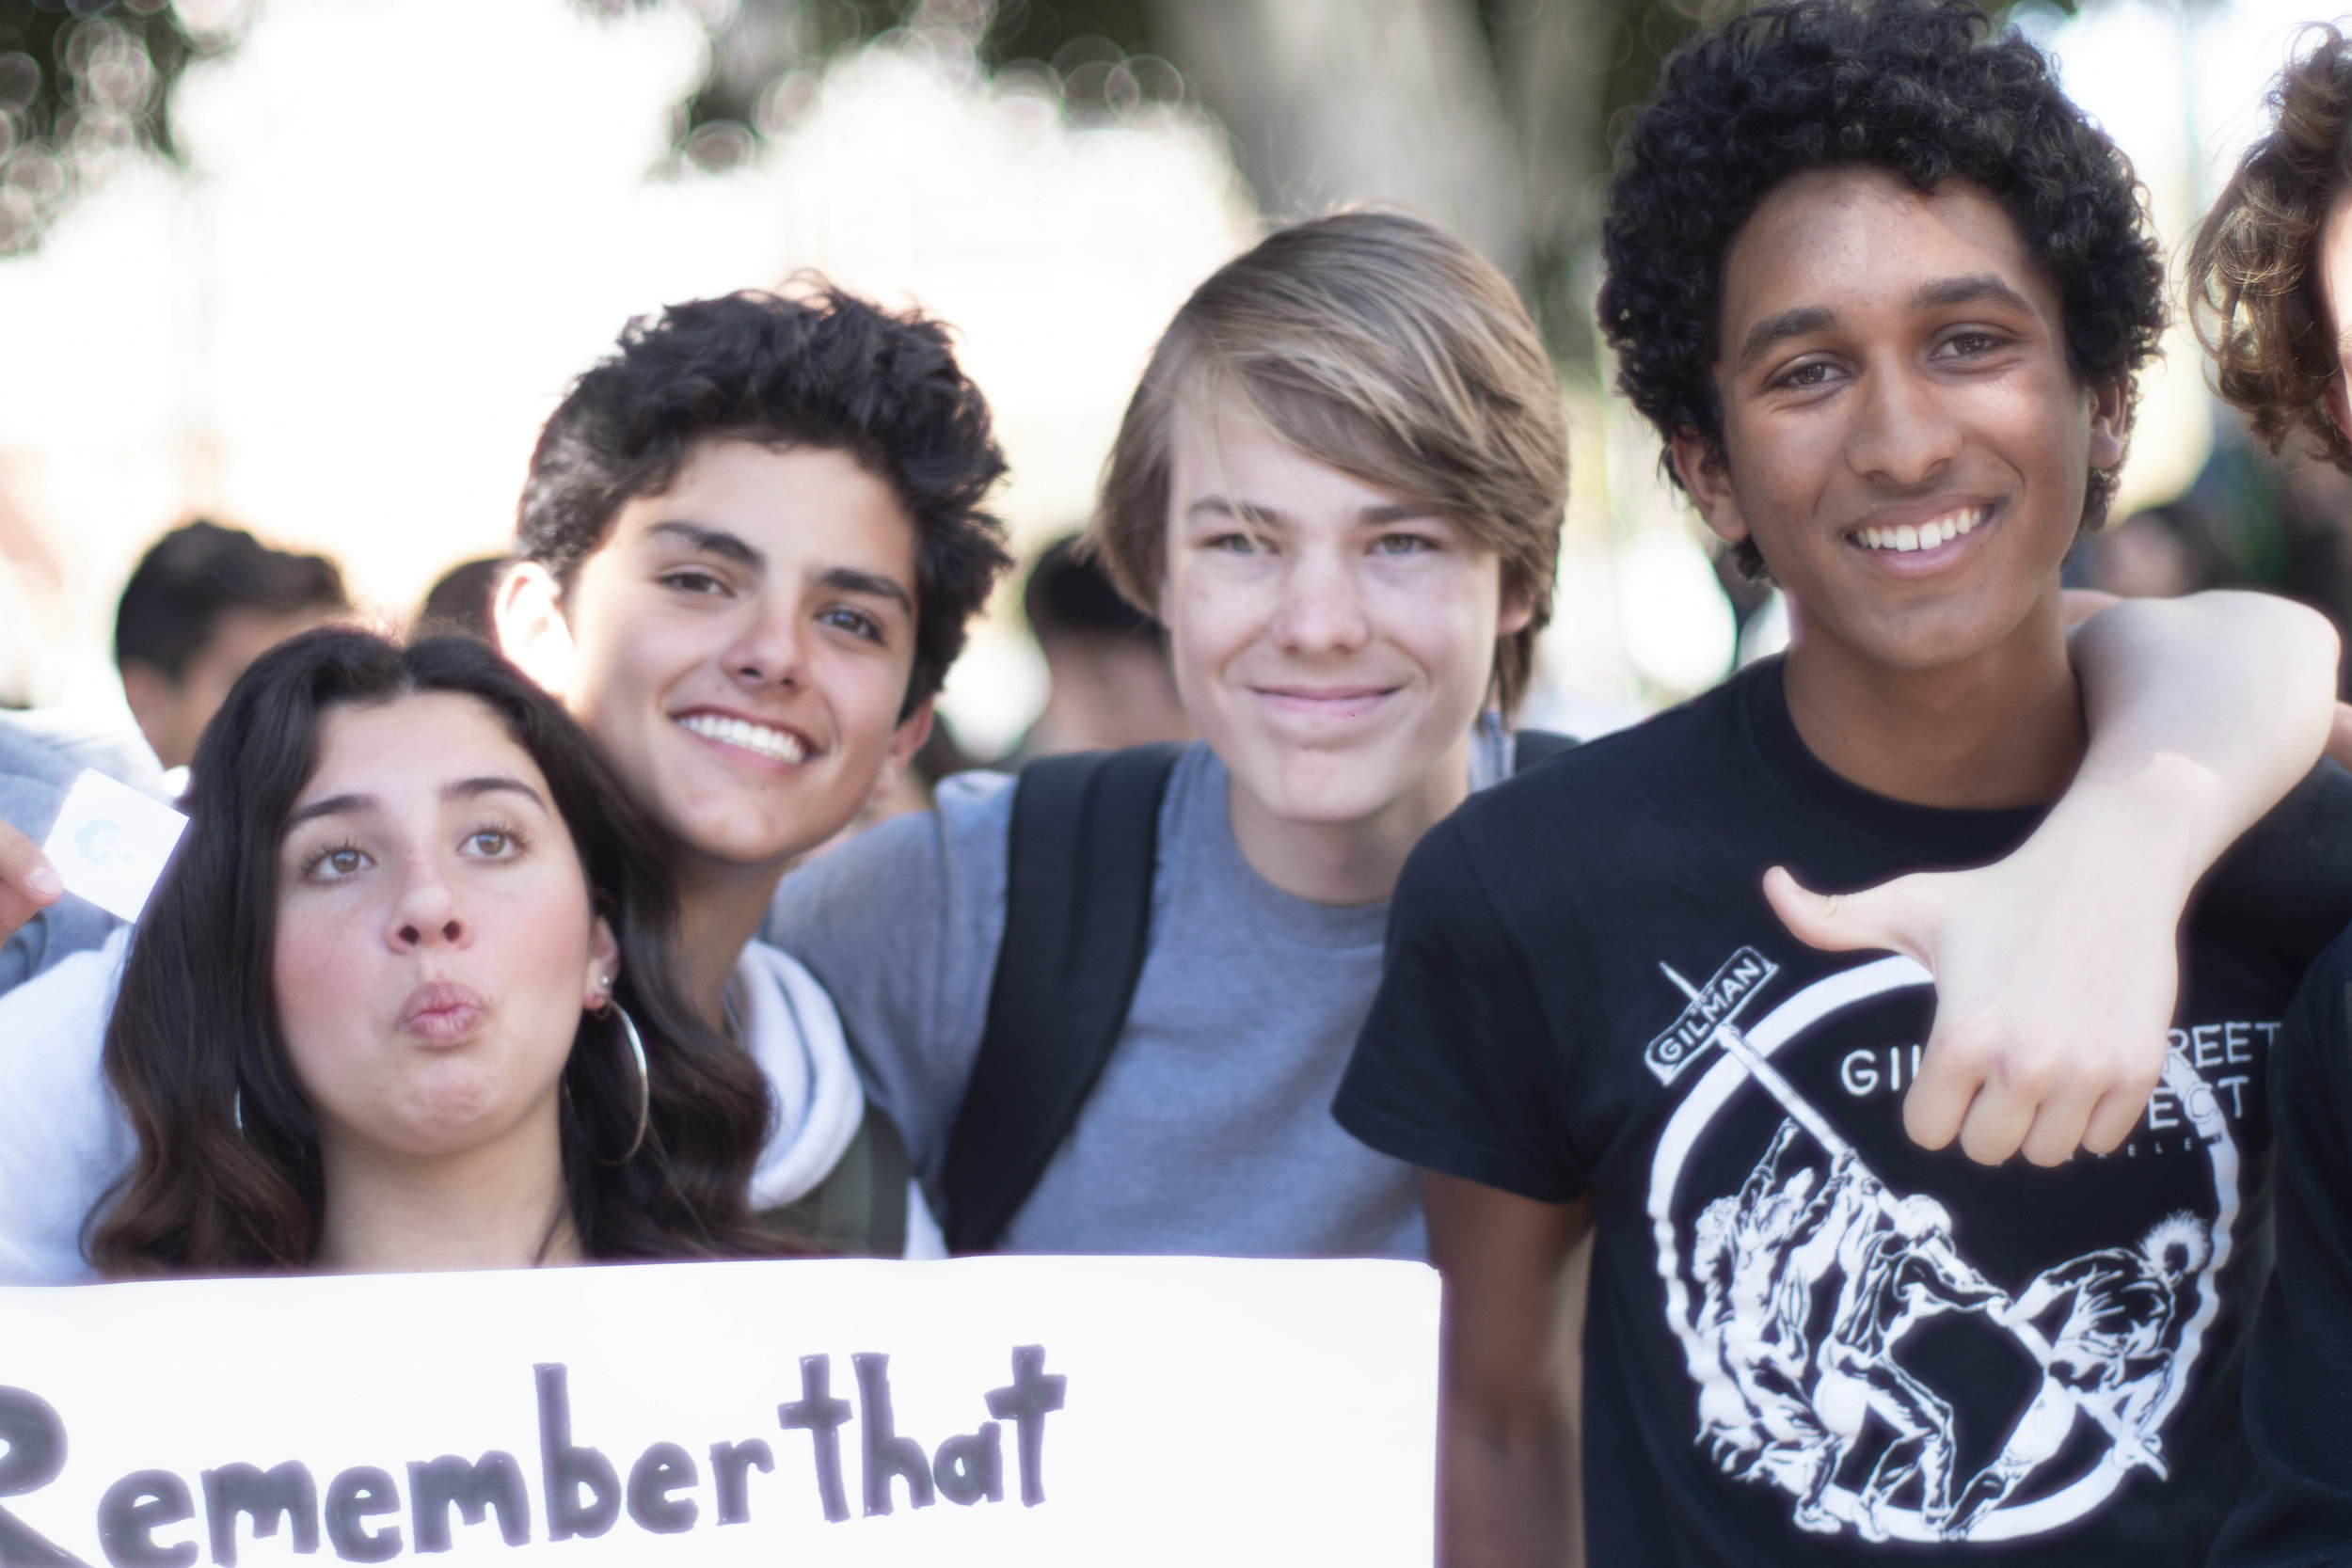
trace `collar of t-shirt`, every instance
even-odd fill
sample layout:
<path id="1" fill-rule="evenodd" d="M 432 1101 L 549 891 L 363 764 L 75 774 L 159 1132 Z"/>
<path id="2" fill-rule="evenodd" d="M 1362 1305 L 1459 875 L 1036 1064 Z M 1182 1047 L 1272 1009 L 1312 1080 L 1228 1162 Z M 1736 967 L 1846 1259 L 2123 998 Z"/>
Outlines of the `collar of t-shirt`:
<path id="1" fill-rule="evenodd" d="M 1735 705 L 1747 740 L 1766 770 L 1786 792 L 1794 805 L 1839 834 L 1898 858 L 1940 865 L 1992 861 L 2007 855 L 2027 837 L 2046 814 L 2048 807 L 1965 810 L 1922 806 L 1879 794 L 1851 782 L 1821 762 L 1805 744 L 1789 712 L 1785 690 L 1783 660 L 1777 657 L 1757 663 L 1740 676 Z"/>

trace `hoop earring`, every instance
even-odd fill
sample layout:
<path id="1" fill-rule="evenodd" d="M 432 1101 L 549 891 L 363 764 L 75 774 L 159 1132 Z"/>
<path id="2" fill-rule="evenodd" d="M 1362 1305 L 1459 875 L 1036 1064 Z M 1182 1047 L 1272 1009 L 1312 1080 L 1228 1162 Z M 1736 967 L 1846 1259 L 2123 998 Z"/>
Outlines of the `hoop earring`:
<path id="1" fill-rule="evenodd" d="M 246 1131 L 242 1114 L 242 1089 L 241 1085 L 234 1087 L 232 1101 L 232 1121 L 236 1132 L 242 1139 Z"/>
<path id="2" fill-rule="evenodd" d="M 649 1124 L 650 1103 L 650 1082 L 647 1059 L 639 1032 L 631 1018 L 615 1001 L 609 1006 L 619 1021 L 622 1034 L 633 1060 L 640 1087 L 640 1105 L 634 1136 L 627 1151 L 613 1164 L 625 1164 L 635 1156 L 644 1142 Z"/>

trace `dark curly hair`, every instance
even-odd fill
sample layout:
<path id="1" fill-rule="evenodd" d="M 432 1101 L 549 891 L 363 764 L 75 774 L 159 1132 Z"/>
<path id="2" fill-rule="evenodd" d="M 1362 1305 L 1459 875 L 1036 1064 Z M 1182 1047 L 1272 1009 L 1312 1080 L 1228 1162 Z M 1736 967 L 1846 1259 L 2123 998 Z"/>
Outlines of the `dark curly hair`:
<path id="1" fill-rule="evenodd" d="M 2310 437 L 2317 455 L 2352 473 L 2352 446 L 2326 405 L 2328 389 L 2341 372 L 2341 353 L 2323 289 L 2317 237 L 2336 197 L 2352 186 L 2352 42 L 2331 25 L 2306 28 L 2292 59 L 2266 95 L 2275 122 L 2249 149 L 2200 230 L 2188 261 L 2188 298 L 2199 336 L 2214 360 L 2218 395 L 2247 415 L 2256 436 L 2275 453 L 2297 432 Z"/>
<path id="2" fill-rule="evenodd" d="M 813 279 L 790 296 L 749 292 L 667 307 L 656 320 L 632 319 L 618 340 L 618 351 L 581 375 L 541 432 L 519 504 L 516 554 L 543 564 L 566 590 L 628 499 L 665 491 L 697 442 L 718 438 L 841 451 L 888 483 L 914 521 L 917 536 L 916 644 L 905 712 L 935 693 L 964 643 L 966 626 L 1010 562 L 1002 524 L 981 503 L 1006 467 L 983 397 L 956 363 L 946 325 L 915 311 L 896 313 Z"/>
<path id="3" fill-rule="evenodd" d="M 185 840 L 156 890 L 129 957 L 104 1046 L 104 1073 L 138 1137 L 135 1166 L 91 1216 L 90 1259 L 108 1276 L 298 1271 L 311 1266 L 326 1201 L 316 1124 L 286 1055 L 275 999 L 278 857 L 286 822 L 316 766 L 321 721 L 329 710 L 433 692 L 465 694 L 486 706 L 539 768 L 578 852 L 596 906 L 612 924 L 622 958 L 614 996 L 638 1025 L 649 1069 L 642 1088 L 613 1016 L 583 1013 L 563 1077 L 562 1163 L 571 1218 L 585 1255 L 595 1259 L 719 1259 L 809 1249 L 764 1231 L 749 1212 L 748 1186 L 772 1115 L 764 1077 L 750 1056 L 700 1021 L 676 982 L 674 895 L 656 836 L 595 745 L 554 700 L 478 640 L 436 636 L 404 648 L 369 632 L 333 627 L 296 637 L 263 655 L 237 682 L 196 754 Z M 624 1164 L 642 1101 L 648 1090 L 646 1137 Z"/>
<path id="4" fill-rule="evenodd" d="M 1720 350 L 1724 257 L 1765 196 L 1792 174 L 1852 164 L 1886 167 L 1921 191 L 1952 177 L 1979 183 L 2009 213 L 2026 246 L 2059 288 L 2071 367 L 2085 383 L 2131 382 L 2154 352 L 2166 321 L 2162 264 L 2129 160 L 2062 93 L 2048 59 L 2012 29 L 1996 32 L 1983 11 L 1960 0 L 1880 0 L 1860 8 L 1827 0 L 1764 6 L 1688 44 L 1667 63 L 1661 93 L 1637 115 L 1620 144 L 1603 233 L 1605 276 L 1597 309 L 1626 397 L 1670 440 L 1677 430 L 1694 430 L 1720 457 L 1723 423 L 1712 373 Z M 2086 531 L 2104 521 L 2115 476 L 2093 471 L 2085 506 Z M 1744 570 L 1762 570 L 1752 541 L 1735 552 Z"/>

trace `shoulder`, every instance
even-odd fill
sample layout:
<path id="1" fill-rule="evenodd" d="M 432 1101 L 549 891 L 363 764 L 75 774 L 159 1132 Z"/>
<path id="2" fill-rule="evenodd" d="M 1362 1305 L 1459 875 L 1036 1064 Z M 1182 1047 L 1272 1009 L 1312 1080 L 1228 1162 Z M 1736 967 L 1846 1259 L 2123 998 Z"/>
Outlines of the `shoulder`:
<path id="1" fill-rule="evenodd" d="M 2352 774 L 2325 759 L 2229 849 L 2206 878 L 2198 894 L 2195 916 L 2201 934 L 2274 948 L 2298 966 L 2309 961 L 2352 920 Z"/>

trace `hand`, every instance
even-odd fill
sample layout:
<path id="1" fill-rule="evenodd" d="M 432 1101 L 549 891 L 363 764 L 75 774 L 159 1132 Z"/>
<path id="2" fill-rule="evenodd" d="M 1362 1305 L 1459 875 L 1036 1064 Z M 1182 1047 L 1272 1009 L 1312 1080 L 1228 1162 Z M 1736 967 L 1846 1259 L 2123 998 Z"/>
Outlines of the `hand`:
<path id="1" fill-rule="evenodd" d="M 62 879 L 33 842 L 6 822 L 0 822 L 0 942 L 4 942 L 31 920 L 42 909 L 56 902 L 64 891 Z"/>
<path id="2" fill-rule="evenodd" d="M 1826 950 L 1887 950 L 1910 956 L 1935 975 L 1937 1001 L 1933 1027 L 1904 1104 L 1905 1131 L 1922 1148 L 1941 1148 L 1957 1137 L 1969 1159 L 1996 1165 L 2021 1150 L 2037 1165 L 2061 1164 L 2080 1146 L 2103 1154 L 2120 1146 L 2137 1124 L 2162 1074 L 2178 980 L 2176 933 L 2182 896 L 2161 857 L 2090 867 L 2036 839 L 1996 864 L 1961 872 L 1912 874 L 1854 895 L 1824 895 L 1806 891 L 1779 866 L 1766 873 L 1765 895 L 1792 934 Z"/>

